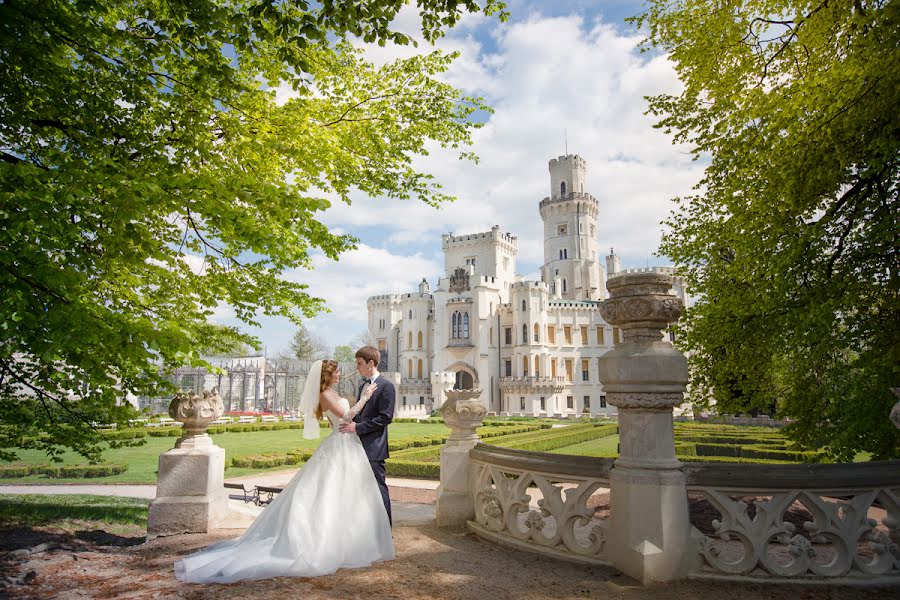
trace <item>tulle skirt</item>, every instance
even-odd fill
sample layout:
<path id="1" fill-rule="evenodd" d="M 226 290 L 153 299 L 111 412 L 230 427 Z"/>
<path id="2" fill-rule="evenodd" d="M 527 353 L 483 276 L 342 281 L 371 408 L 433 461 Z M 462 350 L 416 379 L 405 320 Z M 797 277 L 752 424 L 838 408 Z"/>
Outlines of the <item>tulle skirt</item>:
<path id="1" fill-rule="evenodd" d="M 334 432 L 327 437 L 306 464 L 239 538 L 216 543 L 175 563 L 175 575 L 179 580 L 200 583 L 224 583 L 281 576 L 317 576 L 330 574 L 341 568 L 358 568 L 395 557 L 390 525 L 378 486 L 358 436 Z"/>

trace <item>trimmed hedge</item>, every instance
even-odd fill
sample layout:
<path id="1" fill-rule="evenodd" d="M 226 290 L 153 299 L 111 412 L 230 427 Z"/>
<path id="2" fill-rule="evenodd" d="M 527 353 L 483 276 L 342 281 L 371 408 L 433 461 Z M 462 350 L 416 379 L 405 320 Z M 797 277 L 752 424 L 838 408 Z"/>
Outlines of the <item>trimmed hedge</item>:
<path id="1" fill-rule="evenodd" d="M 129 467 L 125 464 L 104 463 L 100 464 L 62 465 L 51 465 L 47 464 L 28 466 L 6 466 L 0 467 L 0 478 L 6 478 L 23 477 L 33 475 L 44 475 L 50 478 L 88 478 L 112 476 L 126 472 Z"/>
<path id="2" fill-rule="evenodd" d="M 386 473 L 388 476 L 433 479 L 439 479 L 440 475 L 440 465 L 435 463 L 429 463 L 417 462 L 390 458 L 385 461 Z"/>

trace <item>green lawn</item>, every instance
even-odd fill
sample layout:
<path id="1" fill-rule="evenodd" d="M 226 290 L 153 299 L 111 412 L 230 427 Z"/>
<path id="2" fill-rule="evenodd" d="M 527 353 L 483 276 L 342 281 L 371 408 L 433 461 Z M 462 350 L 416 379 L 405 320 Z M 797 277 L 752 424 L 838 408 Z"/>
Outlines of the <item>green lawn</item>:
<path id="1" fill-rule="evenodd" d="M 88 483 L 107 484 L 114 483 L 155 484 L 159 455 L 175 446 L 176 437 L 146 437 L 143 446 L 112 449 L 105 451 L 103 461 L 128 464 L 128 472 L 113 476 L 87 479 L 79 478 L 48 478 L 42 475 L 0 479 L 0 484 L 27 483 Z M 300 429 L 289 429 L 272 431 L 216 434 L 211 436 L 215 444 L 225 449 L 227 466 L 233 456 L 257 455 L 269 452 L 283 453 L 292 449 L 317 447 L 321 440 L 330 433 L 330 429 L 323 427 L 320 440 L 304 440 Z M 390 437 L 397 440 L 409 437 L 436 435 L 449 433 L 449 428 L 440 423 L 397 423 L 390 426 Z M 19 451 L 19 461 L 1 464 L 42 464 L 48 462 L 46 455 L 36 450 Z M 266 470 L 246 468 L 226 468 L 226 477 L 235 477 Z M 64 464 L 84 464 L 86 460 L 72 451 L 63 456 Z M 280 466 L 268 470 L 283 470 L 290 467 Z"/>
<path id="2" fill-rule="evenodd" d="M 548 451 L 549 453 L 582 456 L 607 457 L 618 457 L 618 450 L 619 434 L 614 434 L 574 445 Z"/>
<path id="3" fill-rule="evenodd" d="M 135 525 L 146 527 L 149 499 L 84 495 L 0 495 L 0 526 L 38 526 L 51 524 L 65 527 L 65 522 L 82 521 L 99 522 L 104 524 Z"/>

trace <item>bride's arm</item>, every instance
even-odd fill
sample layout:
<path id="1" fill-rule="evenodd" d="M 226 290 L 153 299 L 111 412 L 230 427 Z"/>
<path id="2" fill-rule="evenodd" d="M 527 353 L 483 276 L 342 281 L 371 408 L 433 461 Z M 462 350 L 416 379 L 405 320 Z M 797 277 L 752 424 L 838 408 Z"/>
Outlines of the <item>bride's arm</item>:
<path id="1" fill-rule="evenodd" d="M 348 422 L 350 421 L 360 412 L 377 388 L 377 384 L 368 384 L 364 390 L 358 402 L 348 409 L 342 418 L 343 421 Z"/>

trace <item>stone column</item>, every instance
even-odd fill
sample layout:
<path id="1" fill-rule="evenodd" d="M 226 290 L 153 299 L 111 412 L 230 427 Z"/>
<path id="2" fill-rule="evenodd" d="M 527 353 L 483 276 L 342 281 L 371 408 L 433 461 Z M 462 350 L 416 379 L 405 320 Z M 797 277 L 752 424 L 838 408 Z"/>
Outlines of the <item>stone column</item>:
<path id="1" fill-rule="evenodd" d="M 178 393 L 169 405 L 169 416 L 184 424 L 185 434 L 176 441 L 175 448 L 160 455 L 156 498 L 150 503 L 148 519 L 148 540 L 158 536 L 188 533 L 204 533 L 214 528 L 222 521 L 227 511 L 227 503 L 223 488 L 225 451 L 214 444 L 206 431 L 208 424 L 224 414 L 224 406 L 215 388 L 210 392 L 204 391 L 202 398 L 193 393 Z"/>
<path id="2" fill-rule="evenodd" d="M 601 312 L 606 321 L 623 329 L 624 341 L 600 358 L 600 377 L 609 403 L 618 408 L 620 454 L 610 475 L 612 509 L 608 545 L 614 563 L 623 572 L 643 583 L 674 580 L 685 576 L 696 553 L 692 547 L 685 481 L 680 462 L 675 458 L 672 408 L 682 402 L 688 378 L 686 358 L 665 339 L 661 330 L 679 318 L 683 307 L 680 299 L 667 293 L 672 286 L 672 276 L 653 273 L 635 273 L 610 277 L 607 282 L 610 298 L 602 303 Z"/>
<path id="3" fill-rule="evenodd" d="M 451 429 L 451 433 L 440 453 L 440 483 L 436 492 L 436 526 L 446 528 L 465 528 L 467 521 L 475 519 L 474 502 L 470 486 L 470 468 L 469 451 L 480 441 L 475 430 L 482 425 L 486 410 L 480 399 L 481 389 L 471 390 L 451 390 L 446 392 L 447 400 L 439 410 L 445 422 Z"/>

